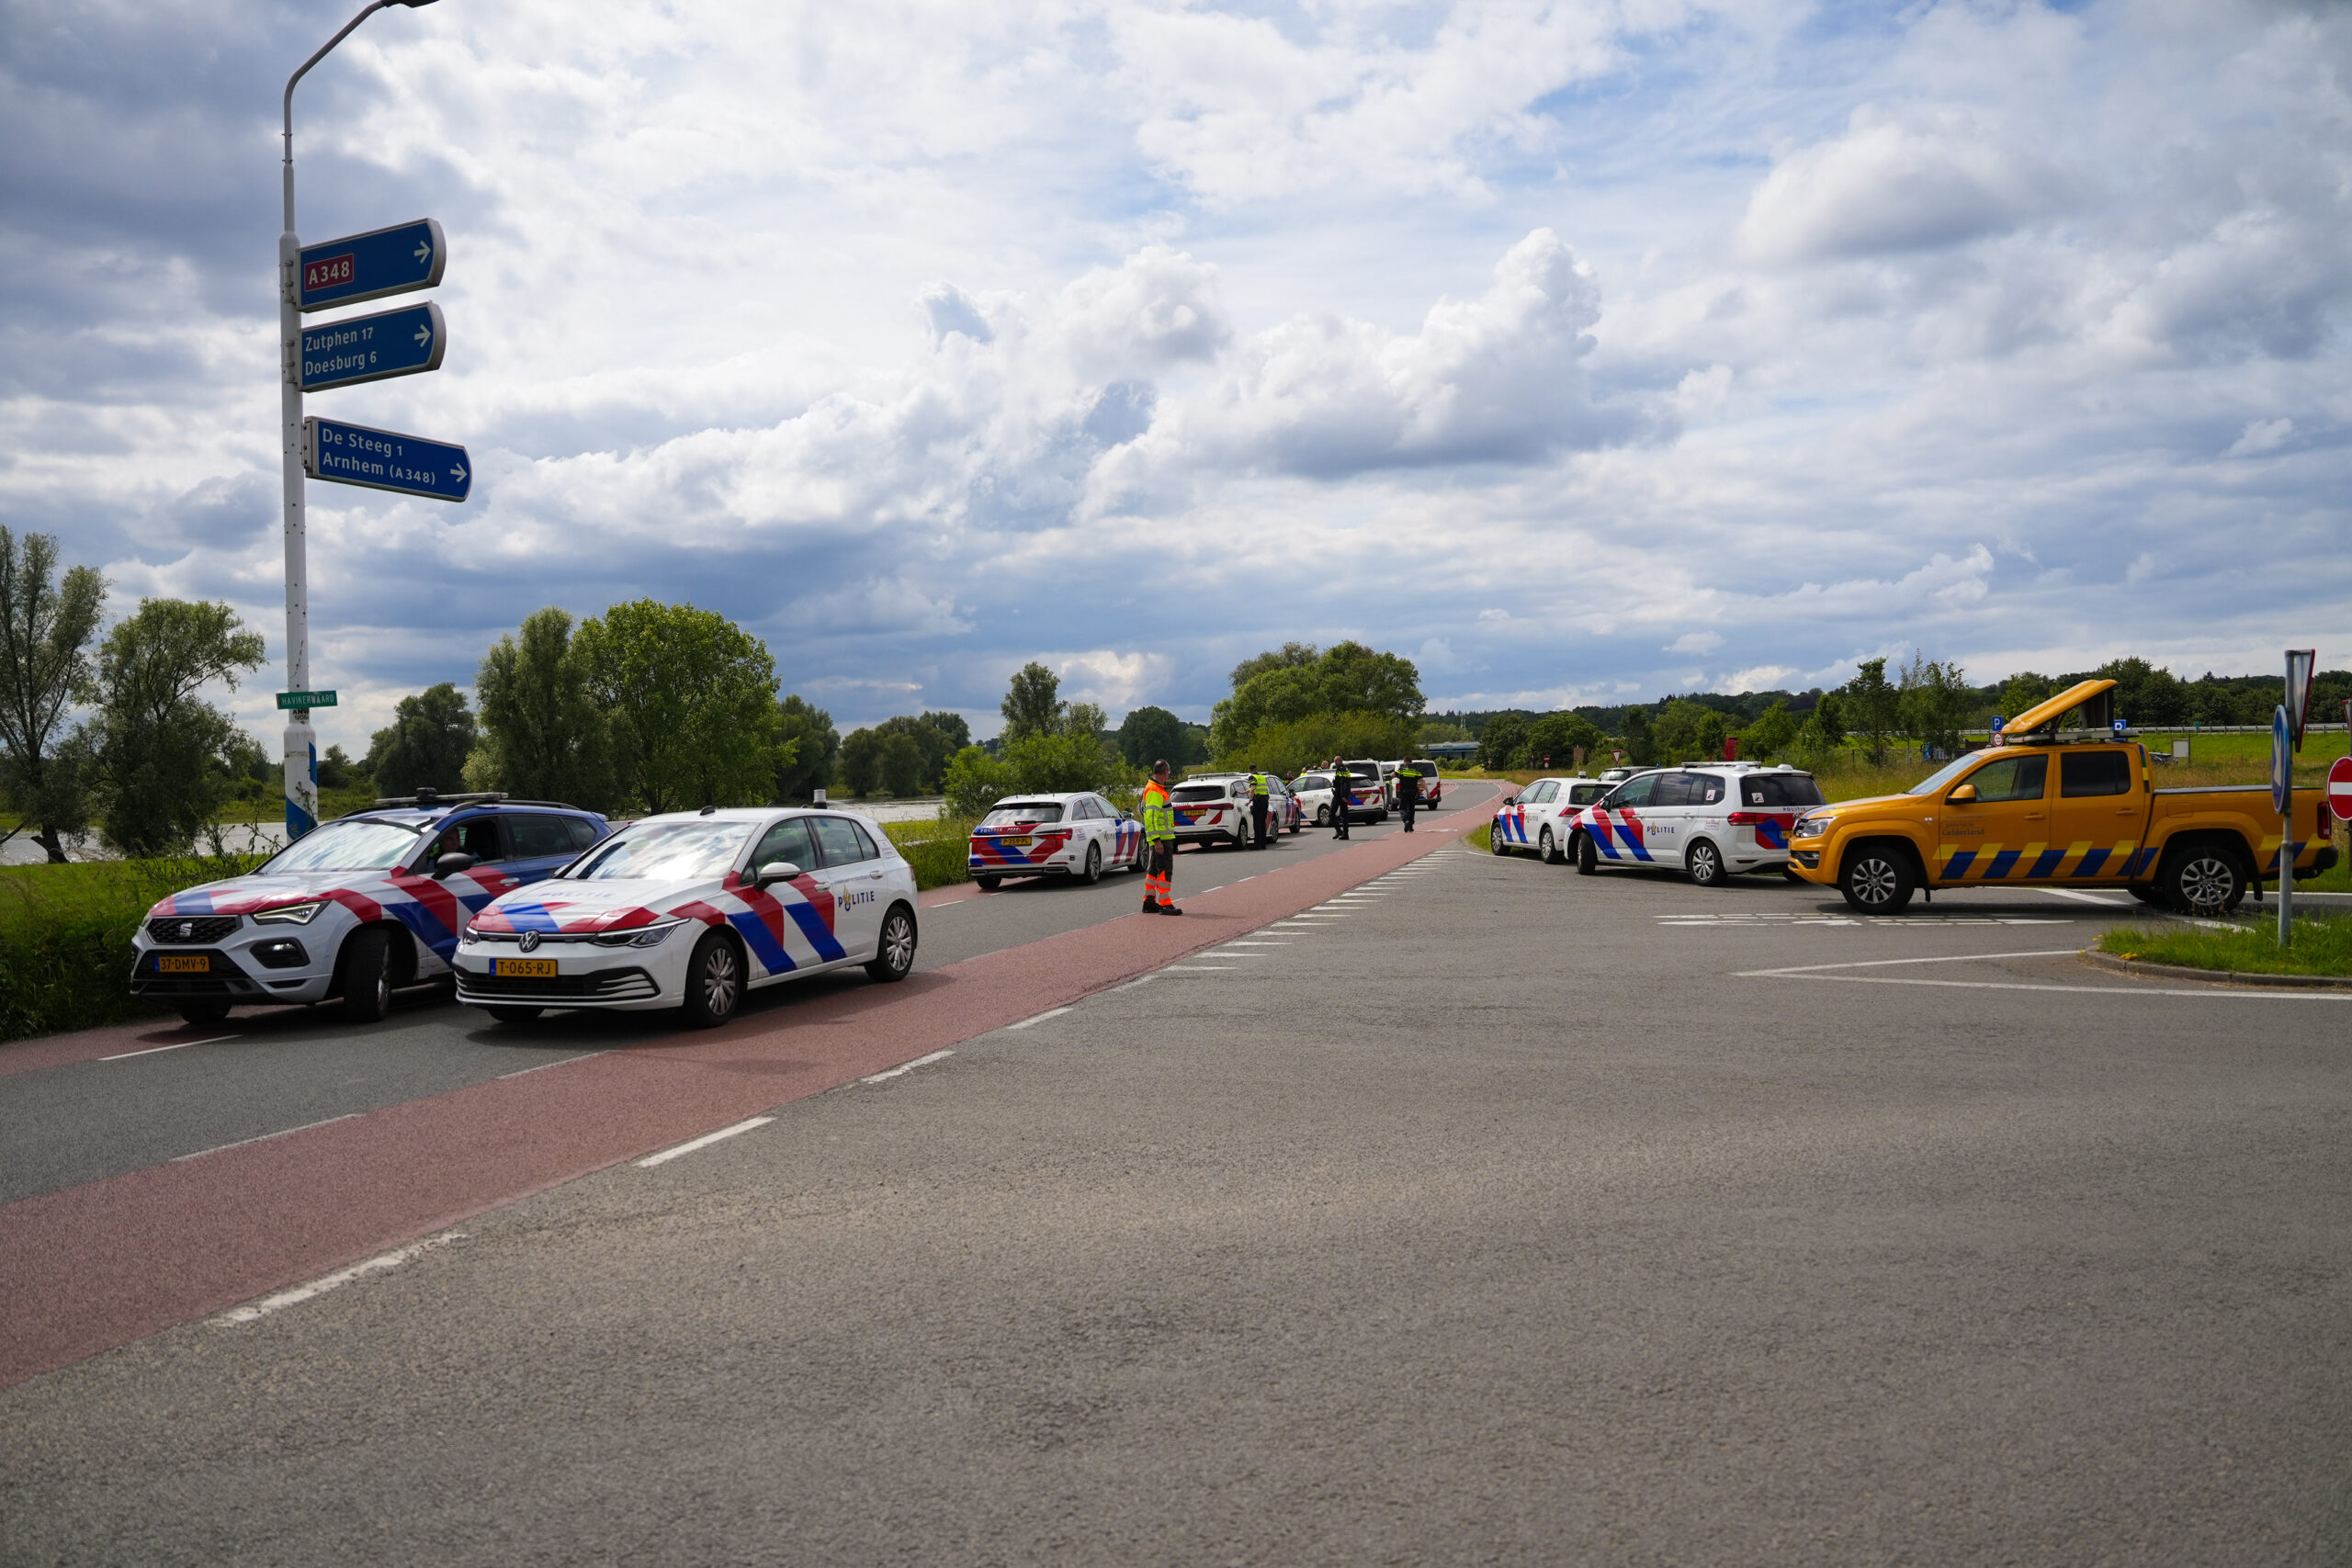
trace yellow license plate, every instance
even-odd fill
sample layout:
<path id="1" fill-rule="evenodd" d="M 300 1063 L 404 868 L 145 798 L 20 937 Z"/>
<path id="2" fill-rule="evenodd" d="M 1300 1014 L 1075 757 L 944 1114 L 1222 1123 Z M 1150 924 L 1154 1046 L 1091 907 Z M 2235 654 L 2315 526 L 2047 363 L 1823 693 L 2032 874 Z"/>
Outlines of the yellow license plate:
<path id="1" fill-rule="evenodd" d="M 1019 835 L 1007 837 L 1001 836 L 996 841 L 1002 847 L 1030 847 L 1034 842 L 1034 835 Z"/>
<path id="2" fill-rule="evenodd" d="M 209 954 L 159 955 L 156 962 L 158 973 L 185 973 L 206 974 L 210 972 Z"/>
<path id="3" fill-rule="evenodd" d="M 557 960 L 536 958 L 500 958 L 492 960 L 492 974 L 502 977 L 552 978 L 558 976 Z"/>

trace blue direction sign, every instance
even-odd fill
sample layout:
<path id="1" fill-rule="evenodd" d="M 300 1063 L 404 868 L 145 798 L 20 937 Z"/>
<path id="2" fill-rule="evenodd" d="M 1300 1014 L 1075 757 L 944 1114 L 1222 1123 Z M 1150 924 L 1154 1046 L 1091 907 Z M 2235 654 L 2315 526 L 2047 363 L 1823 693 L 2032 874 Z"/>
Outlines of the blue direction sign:
<path id="1" fill-rule="evenodd" d="M 304 472 L 315 479 L 452 502 L 464 502 L 470 492 L 471 465 L 464 446 L 313 417 L 304 420 Z"/>
<path id="2" fill-rule="evenodd" d="M 446 245 L 438 221 L 427 219 L 301 248 L 299 307 L 307 311 L 435 287 L 441 283 L 446 264 Z"/>
<path id="3" fill-rule="evenodd" d="M 300 389 L 308 392 L 435 370 L 441 366 L 446 345 L 446 326 L 437 305 L 429 303 L 303 328 L 300 334 Z"/>

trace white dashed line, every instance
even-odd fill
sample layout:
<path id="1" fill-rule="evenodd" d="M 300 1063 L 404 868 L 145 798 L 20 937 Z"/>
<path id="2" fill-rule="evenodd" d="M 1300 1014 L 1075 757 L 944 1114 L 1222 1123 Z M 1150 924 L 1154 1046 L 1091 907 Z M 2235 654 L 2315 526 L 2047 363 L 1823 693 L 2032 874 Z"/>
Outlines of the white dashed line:
<path id="1" fill-rule="evenodd" d="M 942 1061 L 955 1054 L 954 1049 L 942 1049 L 894 1067 L 860 1079 L 861 1084 L 871 1085 L 887 1081 L 907 1074 L 918 1068 Z M 722 1134 L 712 1136 L 722 1136 L 728 1134 Z M 1032 1023 L 1040 1019 L 1031 1019 Z M 1038 1017 L 1053 1016 L 1048 1014 Z"/>
<path id="2" fill-rule="evenodd" d="M 506 1079 L 575 1062 L 586 1060 L 610 1053 L 606 1051 L 600 1051 L 538 1064 L 498 1076 L 501 1080 Z"/>
<path id="3" fill-rule="evenodd" d="M 369 1274 L 390 1270 L 426 1252 L 466 1237 L 463 1232 L 449 1232 L 372 1258 L 304 1284 L 221 1314 L 210 1321 L 216 1328 L 246 1325 L 280 1310 L 305 1302 Z"/>
<path id="4" fill-rule="evenodd" d="M 772 1122 L 775 1118 L 763 1115 L 746 1120 L 639 1160 L 635 1163 L 640 1168 L 650 1168 L 732 1137 Z"/>
<path id="5" fill-rule="evenodd" d="M 300 1132 L 356 1118 L 359 1113 L 354 1112 L 252 1137 L 174 1157 L 169 1163 L 175 1163 L 286 1136 Z"/>
<path id="6" fill-rule="evenodd" d="M 2054 887 L 2043 886 L 2030 889 L 2034 892 L 2108 908 L 2130 908 L 2129 902 L 2102 897 L 2085 891 Z"/>
<path id="7" fill-rule="evenodd" d="M 1168 965 L 1163 967 L 1161 973 L 1201 972 L 1228 971 L 1237 966 L 1228 964 L 1217 965 Z"/>
<path id="8" fill-rule="evenodd" d="M 1009 1030 L 1023 1030 L 1070 1012 L 1073 1009 L 1064 1005 L 1005 1026 Z"/>
<path id="9" fill-rule="evenodd" d="M 2075 985 L 2017 982 L 1976 982 L 1827 973 L 1852 969 L 2007 959 L 2076 956 L 2078 949 L 2037 952 L 1956 955 L 1814 965 L 1739 973 L 1734 976 L 1807 979 L 1831 982 L 2086 994 L 2121 998 L 2208 998 L 2352 1002 L 2352 994 L 2285 989 L 2152 987 L 2139 985 Z"/>
<path id="10" fill-rule="evenodd" d="M 100 1061 L 116 1061 L 210 1043 L 224 1043 L 242 1038 L 235 1036 L 225 1036 L 203 1040 L 185 1042 L 106 1056 L 96 1059 Z"/>

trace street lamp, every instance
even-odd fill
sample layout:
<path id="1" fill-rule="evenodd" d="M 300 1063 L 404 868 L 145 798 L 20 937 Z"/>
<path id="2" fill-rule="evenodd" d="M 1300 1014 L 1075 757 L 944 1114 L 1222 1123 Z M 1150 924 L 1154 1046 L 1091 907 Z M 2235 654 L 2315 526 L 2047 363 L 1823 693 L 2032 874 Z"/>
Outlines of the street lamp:
<path id="1" fill-rule="evenodd" d="M 302 446 L 304 416 L 300 373 L 300 247 L 296 228 L 291 108 L 293 92 L 300 80 L 374 12 L 396 5 L 415 8 L 435 0 L 372 0 L 288 77 L 283 98 L 283 227 L 278 244 L 281 342 L 281 430 L 288 692 L 309 691 L 304 478 Z M 317 823 L 316 745 L 309 710 L 298 707 L 288 711 L 282 776 L 286 823 L 289 840 L 309 832 Z"/>

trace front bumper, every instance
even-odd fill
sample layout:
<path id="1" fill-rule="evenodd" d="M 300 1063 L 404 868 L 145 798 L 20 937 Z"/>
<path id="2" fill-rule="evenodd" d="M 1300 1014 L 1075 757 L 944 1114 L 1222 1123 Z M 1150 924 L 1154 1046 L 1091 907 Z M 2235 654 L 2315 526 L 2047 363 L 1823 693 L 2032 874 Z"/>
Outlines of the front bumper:
<path id="1" fill-rule="evenodd" d="M 210 944 L 187 945 L 154 942 L 143 928 L 134 935 L 129 988 L 132 996 L 169 1006 L 191 1002 L 227 1002 L 233 1005 L 303 1005 L 325 999 L 333 991 L 338 943 L 324 940 L 329 933 L 302 927 L 255 927 L 246 919 L 224 940 Z M 269 949 L 278 957 L 285 942 L 296 943 L 300 962 L 263 964 L 255 950 Z M 164 959 L 204 961 L 202 971 L 163 970 Z"/>
<path id="2" fill-rule="evenodd" d="M 677 1006 L 684 994 L 684 968 L 695 943 L 674 936 L 654 949 L 605 948 L 585 942 L 547 942 L 526 955 L 513 943 L 480 943 L 459 950 L 454 964 L 457 1000 L 467 1005 L 488 1007 L 516 1005 L 571 1009 L 646 1010 Z M 514 976 L 493 973 L 494 959 L 523 957 L 554 960 L 558 972 L 553 976 Z"/>

